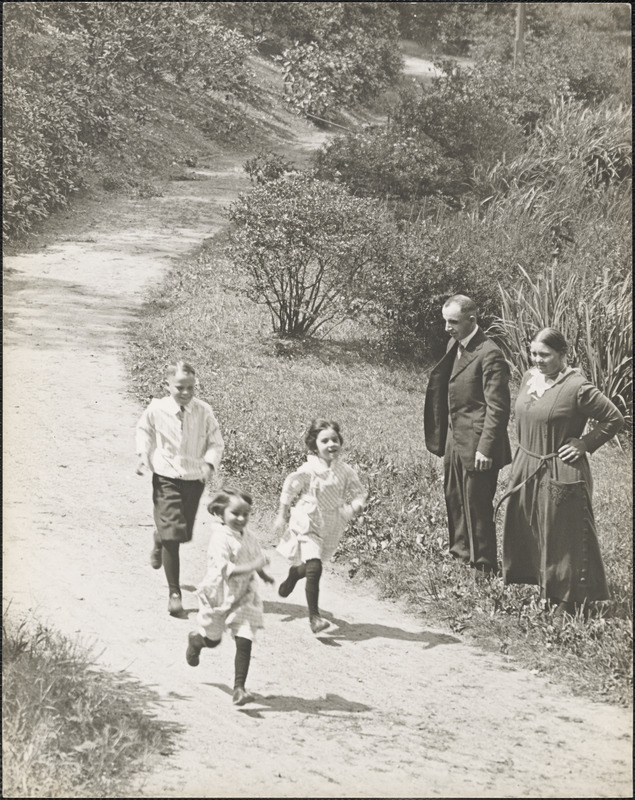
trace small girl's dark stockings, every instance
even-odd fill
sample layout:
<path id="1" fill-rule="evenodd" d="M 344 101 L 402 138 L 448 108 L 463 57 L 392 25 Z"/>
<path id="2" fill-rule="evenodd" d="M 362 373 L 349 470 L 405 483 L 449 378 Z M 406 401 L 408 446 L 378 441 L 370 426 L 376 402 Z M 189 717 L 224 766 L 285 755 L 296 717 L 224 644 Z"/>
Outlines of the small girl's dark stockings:
<path id="1" fill-rule="evenodd" d="M 244 689 L 250 663 L 252 645 L 252 641 L 243 637 L 235 636 L 236 647 L 235 664 L 235 671 L 234 690 L 238 688 Z"/>
<path id="2" fill-rule="evenodd" d="M 252 645 L 252 641 L 246 638 L 235 636 L 236 649 L 235 660 L 235 672 L 234 689 L 240 688 L 244 689 L 250 663 Z M 200 647 L 214 648 L 220 644 L 221 640 L 212 640 L 205 636 L 199 635 Z"/>
<path id="3" fill-rule="evenodd" d="M 306 584 L 305 588 L 307 604 L 310 617 L 319 616 L 318 602 L 319 600 L 319 584 L 322 571 L 322 563 L 320 559 L 315 558 L 307 560 L 306 565 Z"/>

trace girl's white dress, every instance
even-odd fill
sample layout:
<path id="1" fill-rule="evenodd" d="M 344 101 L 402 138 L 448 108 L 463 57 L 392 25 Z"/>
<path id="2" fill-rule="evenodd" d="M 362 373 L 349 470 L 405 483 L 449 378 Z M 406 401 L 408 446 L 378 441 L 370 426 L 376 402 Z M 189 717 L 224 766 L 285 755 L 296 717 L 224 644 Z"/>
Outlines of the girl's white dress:
<path id="1" fill-rule="evenodd" d="M 285 479 L 280 500 L 281 504 L 289 505 L 298 497 L 296 504 L 291 508 L 288 529 L 277 549 L 293 564 L 299 564 L 315 557 L 325 562 L 333 555 L 353 514 L 350 504 L 353 500 L 364 502 L 367 494 L 354 469 L 336 457 L 329 467 L 318 455 L 310 454 L 300 468 Z"/>
<path id="2" fill-rule="evenodd" d="M 213 640 L 219 640 L 225 630 L 230 630 L 232 635 L 254 640 L 257 630 L 264 627 L 262 600 L 259 591 L 260 579 L 256 571 L 236 575 L 232 572 L 236 566 L 255 560 L 264 554 L 255 536 L 245 529 L 240 533 L 233 530 L 219 520 L 213 522 L 208 548 L 208 570 L 196 593 L 199 601 L 198 624 L 202 634 Z"/>

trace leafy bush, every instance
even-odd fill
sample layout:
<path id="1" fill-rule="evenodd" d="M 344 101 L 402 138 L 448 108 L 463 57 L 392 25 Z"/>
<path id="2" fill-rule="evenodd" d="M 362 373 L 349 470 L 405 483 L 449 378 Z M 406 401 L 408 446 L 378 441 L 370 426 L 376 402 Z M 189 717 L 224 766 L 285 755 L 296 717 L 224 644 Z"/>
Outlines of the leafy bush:
<path id="1" fill-rule="evenodd" d="M 248 292 L 253 299 L 266 304 L 270 312 L 274 330 L 282 336 L 300 336 L 319 331 L 328 323 L 331 327 L 361 310 L 360 288 L 369 270 L 380 263 L 381 255 L 377 248 L 378 234 L 384 224 L 376 202 L 356 199 L 336 185 L 316 180 L 311 174 L 304 173 L 269 182 L 240 197 L 230 208 L 230 219 L 234 224 L 229 252 L 237 266 L 245 272 L 249 280 Z"/>
<path id="2" fill-rule="evenodd" d="M 396 12 L 387 4 L 331 3 L 312 5 L 309 18 L 295 29 L 297 37 L 292 46 L 286 49 L 281 57 L 287 100 L 295 110 L 306 115 L 321 117 L 327 113 L 369 102 L 395 81 L 401 71 L 402 59 L 399 50 Z"/>
<path id="3" fill-rule="evenodd" d="M 245 163 L 244 168 L 248 174 L 252 183 L 263 184 L 278 179 L 295 171 L 293 163 L 279 154 L 268 152 L 261 150 L 257 155 Z"/>
<path id="4" fill-rule="evenodd" d="M 368 126 L 360 131 L 332 138 L 314 156 L 317 174 L 322 179 L 342 182 L 350 191 L 359 196 L 376 197 L 401 201 L 411 209 L 414 202 L 428 196 L 441 195 L 455 197 L 465 191 L 464 175 L 461 164 L 457 159 L 445 156 L 442 147 L 429 137 L 414 130 L 409 136 L 402 136 L 388 126 Z"/>
<path id="5" fill-rule="evenodd" d="M 373 320 L 400 353 L 418 357 L 423 353 L 440 354 L 447 340 L 440 314 L 444 300 L 454 293 L 464 293 L 473 298 L 477 305 L 481 324 L 488 325 L 499 312 L 499 297 L 491 290 L 497 281 L 506 286 L 515 280 L 514 265 L 522 263 L 532 275 L 537 273 L 550 259 L 550 243 L 540 235 L 540 226 L 524 213 L 512 215 L 493 207 L 483 212 L 440 213 L 435 221 L 423 215 L 413 222 L 402 221 L 395 226 L 382 270 L 372 274 L 367 290 L 375 302 L 368 309 L 373 311 Z"/>

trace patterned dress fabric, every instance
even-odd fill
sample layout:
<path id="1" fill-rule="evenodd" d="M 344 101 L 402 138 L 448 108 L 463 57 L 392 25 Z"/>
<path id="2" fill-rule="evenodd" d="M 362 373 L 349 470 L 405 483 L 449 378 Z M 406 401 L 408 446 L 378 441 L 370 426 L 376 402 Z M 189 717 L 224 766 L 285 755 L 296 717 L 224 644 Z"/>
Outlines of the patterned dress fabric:
<path id="1" fill-rule="evenodd" d="M 219 640 L 226 629 L 233 635 L 255 640 L 256 630 L 264 627 L 263 606 L 259 591 L 260 579 L 256 572 L 234 574 L 234 567 L 253 561 L 263 554 L 261 547 L 255 536 L 246 528 L 242 534 L 233 530 L 223 523 L 214 521 L 208 547 L 208 570 L 196 593 L 199 601 L 197 621 L 202 634 L 213 640 Z"/>
<path id="2" fill-rule="evenodd" d="M 304 464 L 285 479 L 281 495 L 281 503 L 289 505 L 297 498 L 295 505 L 291 508 L 288 531 L 277 549 L 295 565 L 314 558 L 326 561 L 333 555 L 352 516 L 349 504 L 356 499 L 363 502 L 366 497 L 366 492 L 353 468 L 338 458 L 334 459 L 330 467 L 316 455 L 310 454 Z"/>
<path id="3" fill-rule="evenodd" d="M 593 484 L 588 459 L 585 454 L 576 464 L 567 464 L 556 457 L 541 459 L 554 453 L 571 438 L 583 439 L 590 453 L 614 436 L 623 425 L 623 418 L 615 406 L 595 387 L 574 370 L 569 369 L 552 385 L 537 392 L 534 387 L 539 383 L 534 369 L 524 375 L 515 407 L 515 417 L 520 446 L 513 459 L 508 490 L 521 487 L 508 497 L 503 529 L 503 570 L 506 583 L 539 584 L 542 597 L 568 602 L 578 602 L 608 599 L 609 595 L 597 538 L 592 503 Z M 592 430 L 582 435 L 589 418 L 598 421 Z"/>

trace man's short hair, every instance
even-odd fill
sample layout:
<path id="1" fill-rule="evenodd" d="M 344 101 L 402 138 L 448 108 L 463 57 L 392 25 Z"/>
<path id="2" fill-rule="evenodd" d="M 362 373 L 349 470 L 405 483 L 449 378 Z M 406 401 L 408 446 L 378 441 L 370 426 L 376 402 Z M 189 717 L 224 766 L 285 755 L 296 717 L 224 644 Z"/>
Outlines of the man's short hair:
<path id="1" fill-rule="evenodd" d="M 476 317 L 477 313 L 477 307 L 473 300 L 465 295 L 460 294 L 456 294 L 446 300 L 443 306 L 444 309 L 453 304 L 457 305 L 460 309 L 461 313 Z"/>

